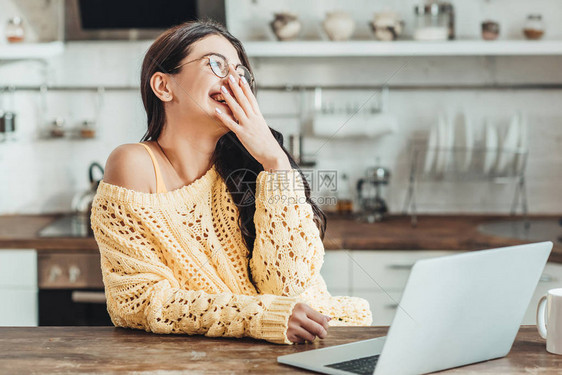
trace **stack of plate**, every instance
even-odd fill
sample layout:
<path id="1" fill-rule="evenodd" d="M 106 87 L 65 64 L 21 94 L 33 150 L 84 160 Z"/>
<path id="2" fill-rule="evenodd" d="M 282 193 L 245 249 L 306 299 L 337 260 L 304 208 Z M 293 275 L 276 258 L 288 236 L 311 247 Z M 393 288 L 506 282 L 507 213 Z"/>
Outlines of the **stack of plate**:
<path id="1" fill-rule="evenodd" d="M 498 129 L 492 121 L 487 119 L 484 124 L 484 129 L 481 152 L 481 162 L 474 162 L 475 144 L 474 127 L 468 113 L 464 112 L 455 116 L 454 121 L 448 118 L 443 114 L 439 114 L 437 123 L 431 127 L 429 136 L 424 164 L 424 173 L 429 174 L 433 173 L 441 174 L 452 168 L 457 172 L 468 172 L 473 167 L 487 175 L 518 175 L 522 173 L 525 167 L 526 155 L 528 151 L 528 123 L 525 115 L 519 112 L 513 115 L 504 137 L 500 140 Z"/>
<path id="2" fill-rule="evenodd" d="M 493 122 L 488 118 L 485 123 L 484 132 L 483 144 L 484 150 L 483 172 L 487 175 L 492 173 L 496 165 L 499 147 L 499 137 L 497 128 Z"/>
<path id="3" fill-rule="evenodd" d="M 441 174 L 453 167 L 458 171 L 467 171 L 472 161 L 472 153 L 474 141 L 474 133 L 472 123 L 467 113 L 465 112 L 455 117 L 454 121 L 443 114 L 439 115 L 437 123 L 431 128 L 427 146 L 426 156 L 424 166 L 424 171 L 426 174 L 433 173 Z"/>
<path id="4" fill-rule="evenodd" d="M 474 133 L 472 121 L 466 112 L 457 116 L 454 127 L 455 131 L 455 150 L 454 154 L 455 160 L 456 170 L 462 172 L 468 171 L 472 161 L 474 142 Z"/>
<path id="5" fill-rule="evenodd" d="M 495 173 L 500 174 L 511 174 L 511 172 L 516 175 L 521 174 L 525 166 L 526 153 L 528 152 L 528 125 L 526 116 L 519 112 L 512 116 L 511 120 L 499 151 L 498 159 Z"/>

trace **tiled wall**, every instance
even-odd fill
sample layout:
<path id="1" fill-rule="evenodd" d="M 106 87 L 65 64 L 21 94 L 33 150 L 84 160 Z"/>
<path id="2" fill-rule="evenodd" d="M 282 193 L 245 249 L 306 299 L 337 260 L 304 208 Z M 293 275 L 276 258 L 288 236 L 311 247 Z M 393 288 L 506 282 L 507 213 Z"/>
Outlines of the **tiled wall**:
<path id="1" fill-rule="evenodd" d="M 333 170 L 349 175 L 353 181 L 362 176 L 366 167 L 374 166 L 376 157 L 393 173 L 388 192 L 390 209 L 398 213 L 402 208 L 408 181 L 410 144 L 413 139 L 423 140 L 440 111 L 451 112 L 467 110 L 479 131 L 484 118 L 493 118 L 504 132 L 510 117 L 516 110 L 524 110 L 528 115 L 530 126 L 530 152 L 527 175 L 530 210 L 534 213 L 557 213 L 562 211 L 559 185 L 562 179 L 562 90 L 456 90 L 390 90 L 388 111 L 398 122 L 398 132 L 375 139 L 334 139 L 327 143 L 325 139 L 305 138 L 305 153 L 317 161 L 317 168 Z M 0 143 L 0 214 L 68 211 L 73 194 L 88 187 L 87 168 L 92 160 L 104 164 L 108 154 L 119 144 L 139 141 L 145 130 L 145 116 L 137 90 L 105 92 L 98 124 L 98 138 L 94 140 L 42 140 L 37 138 L 37 129 L 57 116 L 64 116 L 71 125 L 94 115 L 95 92 L 47 92 L 46 114 L 39 92 L 16 92 L 15 99 L 18 129 L 16 142 Z M 487 57 L 350 58 L 335 58 L 308 58 L 254 59 L 252 63 L 259 83 L 265 85 L 381 84 L 401 66 L 408 62 L 390 82 L 396 84 L 464 84 L 561 83 L 561 57 Z M 51 61 L 48 70 L 48 81 L 50 85 L 137 86 L 140 64 L 150 42 L 76 42 L 66 44 L 65 52 Z M 291 9 L 310 22 L 306 38 L 323 38 L 316 26 L 330 9 L 346 9 L 354 15 L 359 25 L 358 38 L 370 38 L 366 22 L 376 10 L 393 7 L 403 14 L 407 24 L 411 24 L 411 11 L 414 1 L 327 1 L 309 2 L 285 1 L 283 8 L 278 1 L 228 1 L 228 20 L 232 33 L 244 40 L 272 38 L 268 24 L 274 11 Z M 478 23 L 484 18 L 493 17 L 501 21 L 505 37 L 520 37 L 519 29 L 527 13 L 543 12 L 549 38 L 562 38 L 562 27 L 555 16 L 562 13 L 562 5 L 558 0 L 522 1 L 524 0 L 454 1 L 457 11 L 458 36 L 478 38 Z M 459 183 L 422 183 L 418 190 L 418 209 L 423 212 L 468 212 L 507 213 L 513 196 L 514 186 L 480 182 Z M 257 97 L 270 125 L 287 135 L 297 131 L 300 126 L 309 131 L 312 119 L 308 111 L 302 118 L 274 116 L 297 113 L 301 101 L 298 91 L 282 92 L 262 90 Z M 41 82 L 42 66 L 34 61 L 0 65 L 0 84 L 35 85 Z M 324 92 L 324 98 L 344 107 L 375 100 L 379 93 L 362 91 Z M 14 0 L 0 0 L 0 14 L 7 16 L 14 7 Z M 313 93 L 305 93 L 305 109 L 311 110 Z M 4 94 L 4 106 L 9 106 L 9 98 Z"/>

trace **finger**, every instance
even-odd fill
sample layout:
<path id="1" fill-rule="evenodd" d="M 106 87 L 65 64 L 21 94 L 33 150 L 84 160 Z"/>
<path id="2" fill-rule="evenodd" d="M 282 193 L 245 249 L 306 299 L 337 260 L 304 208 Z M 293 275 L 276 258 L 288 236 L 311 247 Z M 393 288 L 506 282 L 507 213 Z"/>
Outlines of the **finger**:
<path id="1" fill-rule="evenodd" d="M 309 319 L 307 320 L 301 324 L 301 327 L 308 331 L 309 333 L 324 339 L 327 335 L 327 331 L 322 325 L 312 320 Z"/>
<path id="2" fill-rule="evenodd" d="M 304 343 L 305 340 L 301 338 L 295 334 L 290 334 L 292 335 L 288 335 L 287 337 L 291 342 L 298 343 Z"/>
<path id="3" fill-rule="evenodd" d="M 217 107 L 215 109 L 215 115 L 219 120 L 222 124 L 223 124 L 229 129 L 236 133 L 242 128 L 240 125 L 230 118 L 227 114 L 223 112 Z"/>
<path id="4" fill-rule="evenodd" d="M 251 88 L 250 84 L 246 80 L 241 77 L 240 81 L 242 90 L 245 94 L 253 110 L 256 114 L 260 113 L 259 106 L 256 98 Z"/>
<path id="5" fill-rule="evenodd" d="M 329 325 L 329 322 L 332 318 L 329 316 L 325 316 L 326 321 L 324 325 L 323 325 L 325 329 L 328 329 Z"/>
<path id="6" fill-rule="evenodd" d="M 306 314 L 308 318 L 313 320 L 319 324 L 320 324 L 326 328 L 328 327 L 323 325 L 326 324 L 327 326 L 327 321 L 326 316 L 315 310 L 311 308 L 310 308 L 306 310 Z"/>
<path id="7" fill-rule="evenodd" d="M 298 327 L 295 331 L 295 335 L 304 340 L 311 341 L 311 342 L 315 340 L 316 339 L 316 335 L 313 334 L 306 329 L 302 327 Z"/>
<path id="8" fill-rule="evenodd" d="M 254 111 L 246 95 L 242 89 L 241 84 L 240 76 L 239 75 L 232 66 L 229 66 L 230 73 L 229 71 L 228 81 L 232 91 L 233 91 L 235 97 L 248 118 L 252 114 L 254 114 Z"/>
<path id="9" fill-rule="evenodd" d="M 224 86 L 221 86 L 221 92 L 222 92 L 226 102 L 233 113 L 241 123 L 242 119 L 246 119 L 247 117 L 244 111 L 237 101 L 231 94 L 228 89 Z"/>

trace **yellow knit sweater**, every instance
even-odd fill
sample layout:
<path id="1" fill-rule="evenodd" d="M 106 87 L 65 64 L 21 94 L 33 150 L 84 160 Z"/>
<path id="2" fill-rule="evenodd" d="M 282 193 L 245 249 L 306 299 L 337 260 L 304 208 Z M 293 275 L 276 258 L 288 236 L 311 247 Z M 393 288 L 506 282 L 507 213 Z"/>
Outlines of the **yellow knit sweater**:
<path id="1" fill-rule="evenodd" d="M 256 237 L 251 260 L 238 225 L 238 210 L 223 180 L 213 166 L 203 176 L 187 186 L 163 193 L 145 193 L 135 191 L 101 181 L 93 203 L 91 216 L 92 228 L 101 253 L 101 265 L 109 314 L 115 326 L 142 329 L 156 333 L 202 334 L 212 337 L 252 337 L 276 343 L 291 344 L 286 335 L 288 320 L 296 303 L 303 302 L 320 312 L 332 317 L 329 325 L 371 325 L 372 318 L 368 303 L 357 297 L 331 296 L 319 271 L 323 263 L 324 250 L 310 205 L 306 203 L 301 177 L 297 170 L 281 172 L 262 172 L 257 176 L 255 224 Z"/>

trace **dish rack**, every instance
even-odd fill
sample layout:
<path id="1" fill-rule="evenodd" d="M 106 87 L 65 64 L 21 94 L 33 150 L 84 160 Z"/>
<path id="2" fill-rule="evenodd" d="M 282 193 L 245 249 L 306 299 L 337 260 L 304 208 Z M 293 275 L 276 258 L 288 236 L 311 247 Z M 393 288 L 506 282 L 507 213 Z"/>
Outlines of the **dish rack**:
<path id="1" fill-rule="evenodd" d="M 528 153 L 528 149 L 508 149 L 479 147 L 471 148 L 429 148 L 425 146 L 416 145 L 412 147 L 410 164 L 409 183 L 403 210 L 403 215 L 411 214 L 411 226 L 417 226 L 416 188 L 419 182 L 464 182 L 485 181 L 494 183 L 515 184 L 515 191 L 511 209 L 511 215 L 515 215 L 519 205 L 525 221 L 527 221 L 528 209 L 525 175 Z"/>

